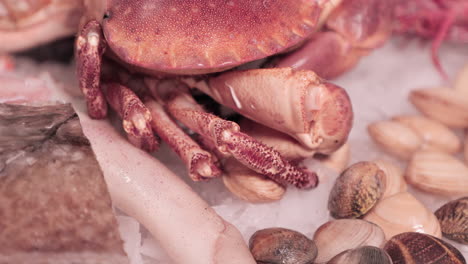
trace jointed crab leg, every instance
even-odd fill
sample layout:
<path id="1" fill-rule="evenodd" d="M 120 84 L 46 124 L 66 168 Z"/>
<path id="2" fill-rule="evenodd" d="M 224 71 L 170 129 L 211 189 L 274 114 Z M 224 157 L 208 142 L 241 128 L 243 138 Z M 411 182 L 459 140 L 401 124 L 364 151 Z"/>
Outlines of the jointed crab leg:
<path id="1" fill-rule="evenodd" d="M 88 113 L 92 118 L 99 119 L 105 118 L 107 114 L 107 105 L 103 94 L 100 88 L 101 67 L 102 61 L 102 56 L 105 50 L 105 41 L 103 37 L 100 24 L 97 21 L 93 20 L 83 26 L 77 38 L 75 43 L 77 71 L 79 83 L 79 85 L 86 99 L 87 105 Z"/>
<path id="2" fill-rule="evenodd" d="M 229 153 L 243 164 L 259 173 L 267 176 L 282 184 L 292 184 L 299 188 L 303 188 L 316 187 L 318 180 L 316 174 L 303 171 L 292 165 L 281 156 L 278 152 L 241 132 L 239 126 L 233 122 L 223 120 L 216 116 L 206 113 L 193 99 L 190 95 L 179 90 L 171 93 L 168 97 L 167 108 L 171 115 L 191 129 L 203 136 L 208 138 L 214 142 L 221 153 Z"/>
<path id="3" fill-rule="evenodd" d="M 152 117 L 150 112 L 133 91 L 117 83 L 112 83 L 108 84 L 103 84 L 102 88 L 105 92 L 107 100 L 111 106 L 123 120 L 123 127 L 127 135 L 129 140 L 133 145 L 151 152 L 157 149 L 159 144 L 152 131 L 151 124 Z"/>
<path id="4" fill-rule="evenodd" d="M 281 68 L 284 67 L 291 67 L 295 69 L 302 69 L 313 70 L 320 76 L 328 79 L 336 77 L 353 67 L 358 62 L 360 58 L 366 55 L 374 49 L 384 44 L 390 36 L 393 20 L 392 11 L 396 4 L 393 0 L 384 1 L 378 0 L 345 0 L 340 3 L 338 7 L 335 7 L 325 22 L 326 30 L 317 33 L 300 48 L 272 62 L 270 66 Z"/>
<path id="5" fill-rule="evenodd" d="M 154 131 L 179 155 L 186 165 L 191 179 L 195 181 L 199 181 L 205 179 L 219 176 L 221 172 L 215 164 L 215 158 L 208 152 L 204 150 L 193 140 L 181 130 L 167 114 L 160 103 L 150 97 L 146 97 L 144 101 L 145 104 L 150 110 L 152 117 L 151 125 Z"/>
<path id="6" fill-rule="evenodd" d="M 340 147 L 346 140 L 351 128 L 353 116 L 351 104 L 348 96 L 344 89 L 330 83 L 325 82 L 317 76 L 314 72 L 303 70 L 296 71 L 290 68 L 282 68 L 278 69 L 260 69 L 230 72 L 206 80 L 198 81 L 189 78 L 184 80 L 189 86 L 198 88 L 220 103 L 233 109 L 240 114 L 267 126 L 283 132 L 295 138 L 307 147 L 322 153 L 330 153 Z"/>

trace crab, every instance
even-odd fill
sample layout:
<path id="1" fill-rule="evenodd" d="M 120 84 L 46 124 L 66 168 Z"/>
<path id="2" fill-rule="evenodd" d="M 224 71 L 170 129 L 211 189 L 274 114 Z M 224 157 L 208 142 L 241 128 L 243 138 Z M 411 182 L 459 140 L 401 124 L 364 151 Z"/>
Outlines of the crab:
<path id="1" fill-rule="evenodd" d="M 265 1 L 237 0 L 173 0 L 87 0 L 75 46 L 79 84 L 87 103 L 88 113 L 92 118 L 101 119 L 108 115 L 108 105 L 119 115 L 128 138 L 134 145 L 150 152 L 158 148 L 157 134 L 174 149 L 187 166 L 190 177 L 195 181 L 220 176 L 217 156 L 206 150 L 211 149 L 222 156 L 231 156 L 247 167 L 281 184 L 292 184 L 299 188 L 314 188 L 318 182 L 316 173 L 302 169 L 291 163 L 276 150 L 242 132 L 238 124 L 226 120 L 207 112 L 191 96 L 190 89 L 196 88 L 220 103 L 248 118 L 290 136 L 314 152 L 328 154 L 336 150 L 346 141 L 352 125 L 353 114 L 350 100 L 344 89 L 321 78 L 309 68 L 314 68 L 336 75 L 355 64 L 359 56 L 382 44 L 389 35 L 388 18 L 383 15 L 386 5 L 376 0 L 329 1 L 325 0 Z M 306 57 L 308 63 L 298 64 L 295 50 L 302 45 L 307 53 L 312 49 L 307 42 L 320 42 L 321 38 L 313 37 L 324 24 L 327 29 L 325 42 L 317 47 L 329 55 L 338 50 L 338 56 L 317 58 L 317 51 Z M 264 66 L 276 68 L 238 69 L 240 65 L 265 59 Z M 192 139 L 178 126 L 178 122 L 199 135 L 205 149 Z M 146 89 L 135 89 L 129 80 L 140 75 Z M 339 61 L 349 51 L 357 51 L 343 63 Z M 275 54 L 284 57 L 268 60 Z M 324 70 L 327 59 L 331 66 Z M 311 67 L 313 59 L 320 62 Z"/>

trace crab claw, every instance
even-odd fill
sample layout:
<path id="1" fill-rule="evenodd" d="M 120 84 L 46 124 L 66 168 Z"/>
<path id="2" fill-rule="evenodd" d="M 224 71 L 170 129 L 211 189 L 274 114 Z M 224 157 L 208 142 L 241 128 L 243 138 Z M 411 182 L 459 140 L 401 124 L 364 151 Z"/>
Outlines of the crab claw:
<path id="1" fill-rule="evenodd" d="M 233 109 L 244 116 L 264 125 L 273 128 L 289 135 L 296 139 L 305 146 L 318 152 L 326 154 L 333 152 L 345 143 L 352 125 L 353 115 L 351 103 L 345 90 L 333 84 L 325 82 L 312 71 L 302 70 L 296 71 L 290 68 L 279 68 L 277 69 L 259 69 L 230 72 L 206 80 L 198 81 L 188 78 L 183 81 L 190 86 L 198 88 L 218 102 Z"/>

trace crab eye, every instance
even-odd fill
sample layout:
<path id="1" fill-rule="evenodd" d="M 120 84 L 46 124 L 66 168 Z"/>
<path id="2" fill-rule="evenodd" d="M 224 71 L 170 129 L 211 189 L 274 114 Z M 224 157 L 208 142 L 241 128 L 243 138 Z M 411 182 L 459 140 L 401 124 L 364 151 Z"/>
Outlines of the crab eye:
<path id="1" fill-rule="evenodd" d="M 103 19 L 107 19 L 110 18 L 110 12 L 108 11 L 104 13 L 103 18 Z"/>

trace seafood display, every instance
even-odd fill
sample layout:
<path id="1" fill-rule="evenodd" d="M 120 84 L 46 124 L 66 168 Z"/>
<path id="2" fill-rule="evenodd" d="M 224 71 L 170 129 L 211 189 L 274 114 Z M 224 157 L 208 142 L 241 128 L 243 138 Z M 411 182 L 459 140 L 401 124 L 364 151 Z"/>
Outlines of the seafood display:
<path id="1" fill-rule="evenodd" d="M 461 45 L 441 46 L 443 40 L 465 43 L 467 5 L 462 1 L 439 2 L 435 0 L 389 1 L 367 0 L 262 1 L 70 0 L 0 0 L 0 179 L 0 263 L 99 262 L 142 264 L 181 263 L 414 263 L 424 263 L 436 257 L 447 263 L 466 263 L 466 196 L 468 192 L 467 144 L 468 66 L 463 67 L 449 85 L 446 81 L 468 56 L 468 50 Z M 429 50 L 400 37 L 404 34 L 432 39 L 432 62 L 417 57 Z M 405 71 L 404 53 L 426 63 Z M 458 54 L 450 60 L 436 54 Z M 409 47 L 398 46 L 407 41 Z"/>

